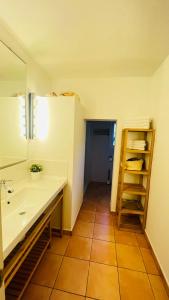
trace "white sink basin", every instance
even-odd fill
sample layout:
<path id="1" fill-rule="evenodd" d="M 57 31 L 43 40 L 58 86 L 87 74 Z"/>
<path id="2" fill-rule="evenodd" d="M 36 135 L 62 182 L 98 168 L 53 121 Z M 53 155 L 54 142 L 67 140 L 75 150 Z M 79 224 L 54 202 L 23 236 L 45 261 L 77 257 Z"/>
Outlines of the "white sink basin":
<path id="1" fill-rule="evenodd" d="M 43 188 L 25 187 L 17 193 L 15 195 L 11 196 L 6 200 L 2 202 L 2 219 L 6 220 L 5 219 L 5 218 L 15 214 L 17 214 L 24 211 L 26 212 L 34 209 L 38 206 L 50 196 L 50 190 L 48 189 Z"/>
<path id="2" fill-rule="evenodd" d="M 24 237 L 26 233 L 45 210 L 56 196 L 63 188 L 65 186 L 66 182 L 65 178 L 59 179 L 53 178 L 46 178 L 46 177 L 34 182 L 28 181 L 16 192 L 3 201 L 1 206 L 2 224 L 3 248 L 3 255 L 5 259 L 8 255 L 22 238 Z"/>

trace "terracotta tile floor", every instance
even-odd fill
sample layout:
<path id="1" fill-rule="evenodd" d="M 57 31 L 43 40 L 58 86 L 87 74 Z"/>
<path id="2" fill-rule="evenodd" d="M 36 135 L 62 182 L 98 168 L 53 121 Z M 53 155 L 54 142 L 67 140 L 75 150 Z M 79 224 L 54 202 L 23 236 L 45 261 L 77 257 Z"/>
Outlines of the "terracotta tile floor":
<path id="1" fill-rule="evenodd" d="M 101 184 L 94 184 L 89 186 L 81 209 L 71 237 L 65 235 L 61 238 L 53 238 L 51 247 L 45 255 L 32 279 L 31 283 L 28 287 L 22 299 L 25 300 L 86 300 L 96 299 L 115 300 L 149 300 L 153 299 L 158 300 L 169 300 L 162 281 L 147 242 L 143 234 L 139 234 L 122 231 L 118 231 L 116 224 L 116 217 L 109 212 L 110 189 L 107 185 Z"/>

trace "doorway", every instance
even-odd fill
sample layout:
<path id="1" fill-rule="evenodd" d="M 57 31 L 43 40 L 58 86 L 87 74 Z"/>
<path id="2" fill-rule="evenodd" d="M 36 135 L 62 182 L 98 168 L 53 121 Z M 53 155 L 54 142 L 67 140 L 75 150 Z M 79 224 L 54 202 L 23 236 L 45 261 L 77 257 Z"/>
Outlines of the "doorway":
<path id="1" fill-rule="evenodd" d="M 90 190 L 101 191 L 102 197 L 105 192 L 105 196 L 109 194 L 109 202 L 111 197 L 111 188 L 113 168 L 114 155 L 114 151 L 116 132 L 116 121 L 86 121 L 86 136 L 85 155 L 85 159 L 84 182 L 84 194 L 88 194 Z"/>

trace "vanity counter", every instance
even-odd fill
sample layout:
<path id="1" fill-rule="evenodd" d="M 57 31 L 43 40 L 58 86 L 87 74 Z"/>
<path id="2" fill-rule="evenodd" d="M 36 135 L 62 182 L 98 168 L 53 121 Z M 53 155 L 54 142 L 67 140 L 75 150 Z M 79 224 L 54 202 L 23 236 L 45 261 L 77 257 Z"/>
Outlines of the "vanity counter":
<path id="1" fill-rule="evenodd" d="M 42 176 L 41 178 L 35 181 L 31 180 L 27 180 L 22 182 L 17 188 L 13 194 L 12 194 L 6 199 L 2 201 L 1 213 L 2 215 L 2 226 L 3 248 L 3 254 L 4 260 L 15 247 L 25 236 L 28 231 L 43 213 L 48 207 L 59 193 L 63 189 L 66 184 L 66 178 L 60 178 L 52 176 Z"/>

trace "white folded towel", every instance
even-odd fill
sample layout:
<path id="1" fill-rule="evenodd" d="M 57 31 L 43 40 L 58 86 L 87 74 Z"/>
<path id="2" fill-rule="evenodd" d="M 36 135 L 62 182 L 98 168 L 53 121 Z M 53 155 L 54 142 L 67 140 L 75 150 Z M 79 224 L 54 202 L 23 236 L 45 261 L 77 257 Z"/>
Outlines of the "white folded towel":
<path id="1" fill-rule="evenodd" d="M 124 128 L 134 128 L 145 129 L 149 129 L 150 127 L 151 119 L 148 117 L 140 117 L 132 119 L 129 120 L 125 120 L 124 123 Z"/>
<path id="2" fill-rule="evenodd" d="M 144 140 L 129 140 L 127 144 L 127 146 L 129 149 L 133 149 L 137 150 L 135 149 L 141 150 L 145 150 L 146 145 L 146 141 Z"/>

